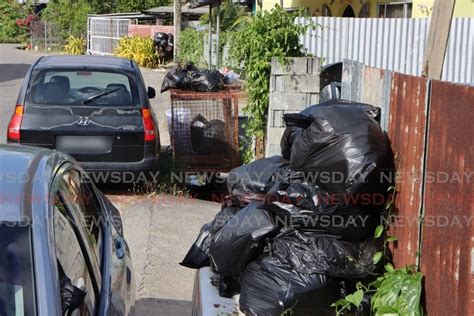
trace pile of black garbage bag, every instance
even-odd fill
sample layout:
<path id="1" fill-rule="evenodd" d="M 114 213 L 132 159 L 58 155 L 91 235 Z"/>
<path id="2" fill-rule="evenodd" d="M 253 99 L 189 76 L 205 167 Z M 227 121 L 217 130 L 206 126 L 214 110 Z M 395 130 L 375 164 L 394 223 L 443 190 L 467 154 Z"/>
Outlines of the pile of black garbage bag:
<path id="1" fill-rule="evenodd" d="M 183 66 L 175 67 L 166 74 L 161 87 L 161 93 L 162 93 L 170 89 L 175 89 L 190 90 L 198 92 L 216 92 L 224 89 L 227 83 L 226 76 L 217 70 L 200 70 L 194 65 L 190 63 Z"/>
<path id="2" fill-rule="evenodd" d="M 170 58 L 172 58 L 174 50 L 174 38 L 173 34 L 169 33 L 158 32 L 154 34 L 153 41 L 153 45 L 157 54 L 161 57 Z"/>
<path id="3" fill-rule="evenodd" d="M 181 264 L 192 269 L 211 265 L 211 269 L 220 276 L 219 294 L 228 297 L 240 292 L 240 310 L 248 315 L 279 315 L 285 310 L 293 306 L 301 295 L 317 289 L 323 289 L 331 279 L 364 279 L 379 268 L 373 261 L 373 255 L 383 247 L 381 239 L 374 238 L 374 229 L 380 224 L 390 180 L 381 173 L 391 170 L 393 165 L 387 138 L 379 125 L 380 109 L 369 105 L 337 100 L 332 101 L 312 106 L 297 114 L 288 114 L 283 117 L 287 126 L 281 141 L 282 156 L 273 156 L 233 169 L 227 179 L 229 195 L 212 222 L 204 225 L 198 237 Z"/>

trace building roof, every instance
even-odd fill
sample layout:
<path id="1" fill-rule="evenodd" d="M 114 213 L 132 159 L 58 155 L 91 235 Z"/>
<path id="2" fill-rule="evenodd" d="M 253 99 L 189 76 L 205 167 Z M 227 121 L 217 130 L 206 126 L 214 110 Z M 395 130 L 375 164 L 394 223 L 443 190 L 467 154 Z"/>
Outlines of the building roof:
<path id="1" fill-rule="evenodd" d="M 145 14 L 152 15 L 158 18 L 165 18 L 174 15 L 174 6 L 160 6 L 162 7 L 157 7 L 142 11 Z M 188 4 L 183 5 L 181 10 L 183 17 L 190 18 L 198 18 L 205 14 L 209 12 L 208 8 L 204 7 L 195 8 L 191 8 L 189 2 Z"/>
<path id="2" fill-rule="evenodd" d="M 100 18 L 100 17 L 112 19 L 131 19 L 148 20 L 155 19 L 155 16 L 140 12 L 130 12 L 126 13 L 120 13 L 100 14 L 89 14 L 88 17 L 96 17 Z"/>

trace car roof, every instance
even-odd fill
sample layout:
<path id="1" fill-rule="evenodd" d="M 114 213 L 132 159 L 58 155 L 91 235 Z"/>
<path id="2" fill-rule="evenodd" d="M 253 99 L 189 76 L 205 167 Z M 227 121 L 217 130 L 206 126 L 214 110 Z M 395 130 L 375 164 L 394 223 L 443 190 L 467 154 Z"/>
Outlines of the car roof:
<path id="1" fill-rule="evenodd" d="M 0 144 L 0 221 L 17 222 L 32 221 L 34 211 L 43 209 L 42 207 L 38 208 L 37 205 L 44 205 L 49 196 L 49 188 L 53 178 L 56 167 L 62 161 L 67 161 L 69 157 L 59 152 L 41 148 L 17 145 L 10 145 Z M 36 214 L 35 215 L 42 216 L 42 214 Z"/>
<path id="2" fill-rule="evenodd" d="M 132 70 L 134 69 L 133 63 L 129 59 L 107 56 L 79 55 L 52 55 L 41 57 L 36 63 L 34 68 L 42 68 L 81 67 L 102 68 L 109 69 Z"/>

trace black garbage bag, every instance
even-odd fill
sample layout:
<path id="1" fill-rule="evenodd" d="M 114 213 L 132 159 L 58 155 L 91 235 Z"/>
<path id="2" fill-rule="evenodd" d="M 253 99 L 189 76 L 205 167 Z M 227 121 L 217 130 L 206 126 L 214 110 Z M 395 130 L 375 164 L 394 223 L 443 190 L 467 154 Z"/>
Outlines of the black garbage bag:
<path id="1" fill-rule="evenodd" d="M 195 116 L 191 122 L 191 137 L 192 151 L 196 153 L 200 152 L 201 150 L 201 146 L 204 141 L 204 132 L 206 128 L 206 127 L 209 123 L 205 117 L 204 117 L 200 114 L 199 114 Z"/>
<path id="2" fill-rule="evenodd" d="M 161 87 L 161 93 L 174 88 L 180 89 L 189 90 L 191 81 L 195 75 L 199 70 L 194 64 L 190 63 L 182 67 L 179 66 L 172 69 L 166 74 Z"/>
<path id="3" fill-rule="evenodd" d="M 383 239 L 370 238 L 364 241 L 358 243 L 339 240 L 332 236 L 322 235 L 318 233 L 303 231 L 292 228 L 285 228 L 271 241 L 271 252 L 273 256 L 283 263 L 288 265 L 297 272 L 310 274 L 315 273 L 320 273 L 339 278 L 364 278 L 375 271 L 378 267 L 373 262 L 373 256 L 383 248 Z"/>
<path id="4" fill-rule="evenodd" d="M 262 252 L 263 246 L 263 238 L 275 232 L 277 228 L 273 223 L 267 211 L 258 208 L 258 203 L 251 203 L 236 214 L 216 233 L 212 237 L 209 249 L 209 254 L 211 265 L 215 272 L 223 276 L 238 279 L 248 262 L 256 258 Z"/>
<path id="5" fill-rule="evenodd" d="M 58 266 L 58 270 L 60 285 L 60 291 L 62 307 L 63 315 L 68 315 L 66 316 L 72 315 L 75 310 L 82 305 L 85 297 L 87 293 L 79 288 L 73 285 L 70 278 L 66 276 L 62 267 L 59 261 L 57 261 Z"/>
<path id="6" fill-rule="evenodd" d="M 223 205 L 220 212 L 216 215 L 213 221 L 211 222 L 210 227 L 210 232 L 212 235 L 217 233 L 235 214 L 240 211 L 241 207 L 237 206 L 229 206 Z"/>
<path id="7" fill-rule="evenodd" d="M 167 46 L 168 41 L 169 37 L 168 34 L 160 32 L 158 32 L 154 34 L 153 41 L 154 46 L 158 46 L 163 47 Z"/>
<path id="8" fill-rule="evenodd" d="M 332 236 L 339 239 L 354 242 L 362 241 L 372 236 L 376 227 L 380 222 L 380 211 L 383 209 L 384 203 L 380 204 L 378 210 L 374 207 L 369 209 L 361 208 L 347 202 L 351 200 L 341 196 L 331 195 L 316 186 L 303 183 L 277 183 L 269 190 L 265 198 L 265 202 L 262 207 L 270 212 L 274 219 L 277 225 L 297 228 L 303 230 L 309 231 Z"/>
<path id="9" fill-rule="evenodd" d="M 273 156 L 271 157 L 257 160 L 248 164 L 235 168 L 230 172 L 226 180 L 228 191 L 232 193 L 237 189 L 245 192 L 266 193 L 273 183 L 273 177 L 280 169 L 288 166 L 289 162 L 280 156 Z"/>
<path id="10" fill-rule="evenodd" d="M 189 89 L 190 79 L 188 75 L 188 71 L 184 68 L 178 67 L 171 70 L 166 74 L 161 87 L 161 93 L 162 93 L 170 89 L 178 88 L 181 89 Z"/>
<path id="11" fill-rule="evenodd" d="M 191 90 L 199 92 L 216 92 L 222 90 L 225 86 L 224 80 L 224 76 L 217 70 L 203 70 L 195 75 L 191 81 L 190 86 Z"/>
<path id="12" fill-rule="evenodd" d="M 225 153 L 228 149 L 228 145 L 226 141 L 226 132 L 225 123 L 221 120 L 217 120 L 217 119 L 209 121 L 199 113 L 193 119 L 191 122 L 191 136 L 192 152 L 200 154 L 216 154 Z"/>
<path id="13" fill-rule="evenodd" d="M 207 253 L 211 239 L 211 222 L 203 225 L 200 232 L 198 237 L 191 247 L 183 260 L 180 265 L 190 268 L 194 269 L 198 269 L 210 265 L 209 257 Z"/>
<path id="14" fill-rule="evenodd" d="M 291 156 L 291 148 L 295 138 L 306 128 L 312 123 L 313 119 L 306 115 L 295 113 L 285 114 L 283 118 L 286 128 L 280 142 L 281 152 L 284 159 L 290 160 Z"/>
<path id="15" fill-rule="evenodd" d="M 381 110 L 379 107 L 375 107 L 371 105 L 363 103 L 359 103 L 347 100 L 338 99 L 334 99 L 311 106 L 307 108 L 300 112 L 300 115 L 308 116 L 314 118 L 319 116 L 318 112 L 320 107 L 328 107 L 336 105 L 340 107 L 346 106 L 353 109 L 356 108 L 364 111 L 370 116 L 380 123 L 381 117 Z"/>
<path id="16" fill-rule="evenodd" d="M 381 183 L 381 173 L 388 165 L 388 141 L 386 136 L 375 119 L 367 113 L 366 109 L 348 104 L 336 104 L 329 106 L 315 106 L 311 115 L 315 118 L 311 125 L 298 135 L 293 142 L 290 165 L 293 170 L 300 170 L 305 173 L 306 181 L 316 184 L 324 190 L 333 193 L 345 193 L 364 192 L 368 193 L 381 192 L 386 192 L 389 183 Z"/>
<path id="17" fill-rule="evenodd" d="M 173 46 L 174 44 L 174 35 L 170 33 L 166 34 L 168 35 L 168 46 Z"/>
<path id="18" fill-rule="evenodd" d="M 330 278 L 322 274 L 315 273 L 311 274 L 300 273 L 294 270 L 289 266 L 268 255 L 264 255 L 256 261 L 249 263 L 242 276 L 239 306 L 241 311 L 248 315 L 252 315 L 279 316 L 284 311 L 294 305 L 302 294 L 318 289 L 323 289 L 328 283 Z"/>

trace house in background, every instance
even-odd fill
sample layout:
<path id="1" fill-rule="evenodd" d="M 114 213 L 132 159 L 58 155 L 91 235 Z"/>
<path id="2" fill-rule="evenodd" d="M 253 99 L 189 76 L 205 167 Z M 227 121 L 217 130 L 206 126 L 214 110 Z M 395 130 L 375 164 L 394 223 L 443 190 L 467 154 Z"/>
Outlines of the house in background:
<path id="1" fill-rule="evenodd" d="M 282 6 L 286 9 L 291 10 L 303 8 L 307 9 L 310 15 L 315 16 L 354 17 L 369 17 L 392 18 L 413 18 L 428 17 L 431 13 L 434 0 L 257 0 L 257 6 L 264 10 L 268 10 L 272 8 L 277 4 Z M 457 0 L 454 13 L 454 17 L 474 17 L 474 0 Z"/>

